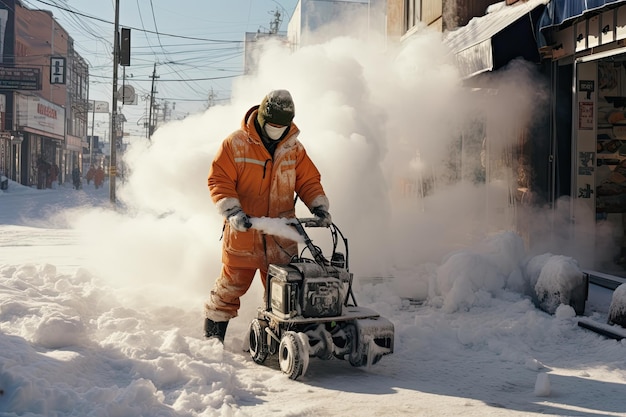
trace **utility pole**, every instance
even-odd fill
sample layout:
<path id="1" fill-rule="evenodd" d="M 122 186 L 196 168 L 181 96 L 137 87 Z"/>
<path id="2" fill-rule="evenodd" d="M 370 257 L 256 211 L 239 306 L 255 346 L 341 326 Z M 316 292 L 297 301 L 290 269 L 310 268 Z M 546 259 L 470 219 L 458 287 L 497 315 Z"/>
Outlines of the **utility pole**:
<path id="1" fill-rule="evenodd" d="M 207 100 L 206 109 L 208 109 L 214 106 L 215 102 L 216 95 L 214 92 L 213 87 L 211 87 L 208 95 Z"/>
<path id="2" fill-rule="evenodd" d="M 113 80 L 112 103 L 110 129 L 111 133 L 110 142 L 110 159 L 109 174 L 110 202 L 114 204 L 116 203 L 116 177 L 117 173 L 116 162 L 117 132 L 118 112 L 117 106 L 118 96 L 117 88 L 118 80 L 118 74 L 119 52 L 120 47 L 119 42 L 119 4 L 120 0 L 115 0 L 115 15 L 114 34 L 113 57 Z"/>
<path id="3" fill-rule="evenodd" d="M 154 104 L 154 97 L 156 93 L 155 88 L 155 80 L 160 77 L 156 75 L 156 61 L 154 64 L 153 75 L 151 76 L 152 80 L 151 92 L 150 99 L 150 104 L 148 122 L 148 137 L 150 141 L 154 130 L 155 124 L 153 124 L 153 119 L 152 115 Z"/>
<path id="4" fill-rule="evenodd" d="M 92 125 L 90 143 L 90 147 L 89 162 L 90 166 L 93 165 L 93 154 L 94 138 L 95 118 L 95 100 L 93 100 Z"/>

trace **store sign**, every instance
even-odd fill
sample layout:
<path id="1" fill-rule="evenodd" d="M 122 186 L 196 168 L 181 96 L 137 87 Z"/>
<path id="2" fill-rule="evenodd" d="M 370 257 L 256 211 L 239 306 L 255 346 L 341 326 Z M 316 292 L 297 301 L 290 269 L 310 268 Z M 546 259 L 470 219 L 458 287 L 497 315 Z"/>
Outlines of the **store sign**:
<path id="1" fill-rule="evenodd" d="M 9 90 L 41 90 L 41 72 L 39 68 L 30 68 L 0 67 L 0 89 Z"/>
<path id="2" fill-rule="evenodd" d="M 586 97 L 588 100 L 591 99 L 591 93 L 595 91 L 595 84 L 594 80 L 579 80 L 579 91 L 582 92 L 587 92 Z"/>
<path id="3" fill-rule="evenodd" d="M 595 124 L 594 103 L 593 101 L 580 101 L 579 104 L 579 112 L 578 116 L 579 120 L 578 126 L 580 130 L 593 130 Z"/>
<path id="4" fill-rule="evenodd" d="M 94 113 L 109 113 L 109 103 L 106 101 L 90 100 L 89 102 L 89 106 L 88 111 Z"/>
<path id="5" fill-rule="evenodd" d="M 50 84 L 66 84 L 66 58 L 62 57 L 50 57 Z"/>
<path id="6" fill-rule="evenodd" d="M 16 102 L 17 115 L 16 122 L 19 127 L 28 127 L 57 135 L 64 136 L 64 129 L 65 109 L 60 106 L 38 97 L 18 94 Z"/>

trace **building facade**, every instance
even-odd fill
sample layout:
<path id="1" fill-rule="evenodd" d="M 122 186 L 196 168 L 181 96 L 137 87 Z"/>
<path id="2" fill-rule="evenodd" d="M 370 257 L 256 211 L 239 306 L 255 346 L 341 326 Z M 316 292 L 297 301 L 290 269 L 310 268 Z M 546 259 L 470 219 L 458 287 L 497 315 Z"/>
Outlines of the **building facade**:
<path id="1" fill-rule="evenodd" d="M 85 62 L 74 50 L 73 41 L 65 29 L 56 22 L 51 12 L 26 8 L 19 0 L 1 0 L 0 5 L 1 52 L 0 57 L 0 95 L 4 96 L 5 104 L 3 134 L 7 157 L 3 167 L 7 177 L 23 185 L 49 189 L 56 181 L 64 181 L 73 166 L 80 166 L 83 146 L 86 140 L 88 91 L 88 68 Z"/>
<path id="2" fill-rule="evenodd" d="M 485 114 L 475 141 L 483 140 L 483 147 L 475 146 L 476 152 L 467 158 L 487 158 L 485 184 L 501 179 L 489 172 L 489 165 L 506 166 L 509 190 L 505 201 L 488 201 L 486 206 L 511 212 L 512 225 L 525 239 L 528 245 L 541 244 L 544 239 L 554 239 L 573 250 L 572 254 L 590 274 L 626 275 L 626 0 L 599 0 L 592 2 L 575 2 L 563 0 L 452 1 L 438 0 L 389 0 L 387 6 L 388 37 L 402 43 L 426 26 L 444 32 L 444 41 L 451 50 L 465 84 L 475 97 L 489 99 L 488 94 L 497 95 L 496 75 L 514 60 L 521 59 L 532 65 L 537 89 L 545 92 L 548 99 L 533 109 L 533 117 L 507 131 L 494 131 L 492 127 L 498 123 Z M 538 207 L 551 209 L 551 226 L 537 231 L 537 217 L 532 217 Z M 489 144 L 495 135 L 511 135 L 510 146 L 494 151 Z"/>
<path id="3" fill-rule="evenodd" d="M 399 40 L 410 36 L 422 27 L 426 26 L 442 32 L 464 26 L 474 17 L 483 16 L 488 6 L 498 2 L 497 0 L 387 0 L 387 34 L 390 40 Z"/>
<path id="4" fill-rule="evenodd" d="M 434 30 L 442 33 L 444 44 L 451 52 L 465 87 L 464 93 L 473 105 L 457 118 L 459 136 L 451 139 L 449 161 L 422 161 L 433 166 L 447 165 L 448 171 L 446 181 L 467 181 L 484 184 L 487 190 L 484 205 L 489 224 L 494 230 L 518 229 L 529 240 L 520 207 L 537 201 L 540 195 L 536 183 L 546 179 L 530 173 L 539 153 L 547 154 L 547 150 L 535 146 L 535 142 L 543 143 L 542 136 L 547 133 L 539 118 L 527 120 L 527 113 L 513 108 L 506 114 L 492 110 L 504 107 L 502 88 L 495 80 L 496 73 L 515 59 L 523 59 L 539 67 L 541 56 L 532 32 L 548 0 L 511 1 L 389 0 L 387 4 L 387 39 L 402 43 L 410 41 L 423 30 Z M 442 181 L 437 178 L 419 180 L 407 178 L 402 180 L 402 187 L 418 192 L 427 188 L 422 182 L 429 184 Z"/>
<path id="5" fill-rule="evenodd" d="M 547 73 L 552 80 L 550 115 L 552 129 L 551 142 L 556 162 L 550 188 L 551 198 L 556 201 L 568 196 L 566 209 L 571 220 L 569 237 L 588 252 L 593 271 L 626 277 L 626 134 L 624 118 L 626 113 L 626 0 L 601 0 L 593 2 L 582 2 L 566 7 L 564 0 L 551 0 L 539 25 L 539 32 L 544 41 L 542 52 L 548 65 Z"/>
<path id="6" fill-rule="evenodd" d="M 338 36 L 348 35 L 363 39 L 369 39 L 372 34 L 385 34 L 385 0 L 379 0 L 340 0 L 336 1 L 330 0 L 299 0 L 289 21 L 287 33 L 289 43 L 294 50 L 308 45 L 322 43 Z"/>

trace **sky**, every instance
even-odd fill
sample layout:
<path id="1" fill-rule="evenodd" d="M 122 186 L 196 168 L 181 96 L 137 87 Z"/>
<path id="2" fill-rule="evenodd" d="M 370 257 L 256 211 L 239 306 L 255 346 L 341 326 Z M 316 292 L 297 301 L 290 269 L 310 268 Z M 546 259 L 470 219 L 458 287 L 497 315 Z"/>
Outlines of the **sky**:
<path id="1" fill-rule="evenodd" d="M 125 131 L 138 136 L 147 136 L 142 122 L 148 113 L 149 97 L 152 90 L 152 77 L 156 66 L 155 99 L 162 108 L 167 105 L 171 112 L 171 119 L 178 119 L 205 109 L 211 93 L 215 104 L 230 99 L 231 80 L 243 73 L 243 41 L 245 32 L 268 32 L 275 13 L 280 11 L 282 22 L 279 29 L 286 32 L 289 19 L 296 5 L 297 0 L 234 0 L 225 2 L 212 0 L 187 0 L 180 4 L 164 0 L 138 1 L 119 1 L 119 27 L 131 28 L 131 65 L 118 70 L 118 86 L 131 85 L 139 96 L 137 105 L 124 105 L 122 111 L 128 121 L 125 125 Z M 74 40 L 76 50 L 89 63 L 90 77 L 90 99 L 112 102 L 112 74 L 113 70 L 112 51 L 115 15 L 115 2 L 111 0 L 102 1 L 84 0 L 24 0 L 28 8 L 49 10 Z M 105 114 L 95 114 L 94 134 L 108 138 L 108 120 Z"/>
<path id="2" fill-rule="evenodd" d="M 68 182 L 44 191 L 11 184 L 0 196 L 0 414 L 10 416 L 344 416 L 348 415 L 503 416 L 623 416 L 626 409 L 625 341 L 610 340 L 580 327 L 574 309 L 557 301 L 538 309 L 534 301 L 543 293 L 573 294 L 572 286 L 581 282 L 584 264 L 575 243 L 544 239 L 540 248 L 528 247 L 512 226 L 509 187 L 496 174 L 487 185 L 470 179 L 448 182 L 461 122 L 478 114 L 491 119 L 491 144 L 503 146 L 514 141 L 516 129 L 535 117 L 546 92 L 532 67 L 516 61 L 500 73 L 488 95 L 468 96 L 438 33 L 424 31 L 400 48 L 381 49 L 375 39 L 336 38 L 289 53 L 280 45 L 267 45 L 257 77 L 233 82 L 233 101 L 158 128 L 150 142 L 134 139 L 122 157 L 129 168 L 127 176 L 119 179 L 116 204 L 109 202 L 108 187 L 73 190 Z M 311 359 L 306 374 L 294 382 L 281 373 L 274 359 L 258 366 L 242 351 L 249 324 L 263 299 L 258 278 L 244 297 L 239 315 L 229 326 L 224 347 L 202 337 L 202 306 L 219 272 L 222 222 L 208 194 L 206 176 L 220 142 L 239 125 L 247 110 L 275 88 L 289 89 L 294 99 L 299 138 L 320 171 L 334 221 L 349 240 L 350 271 L 354 273 L 356 300 L 395 324 L 394 351 L 372 367 L 354 368 L 347 361 Z M 612 304 L 622 309 L 626 303 L 609 290 L 591 286 L 583 318 L 603 327 Z M 554 221 L 554 213 L 536 210 L 532 221 L 537 228 Z M 475 172 L 480 156 L 460 155 L 464 172 Z M 328 236 L 315 229 L 310 236 L 325 251 L 328 247 Z M 406 186 L 430 178 L 428 193 Z M 311 216 L 301 203 L 297 207 L 298 217 Z"/>

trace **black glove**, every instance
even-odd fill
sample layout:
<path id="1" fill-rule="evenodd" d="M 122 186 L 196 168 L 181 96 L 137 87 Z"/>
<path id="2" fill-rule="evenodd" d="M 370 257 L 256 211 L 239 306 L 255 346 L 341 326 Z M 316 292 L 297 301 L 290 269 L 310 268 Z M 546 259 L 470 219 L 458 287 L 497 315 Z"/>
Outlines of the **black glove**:
<path id="1" fill-rule="evenodd" d="M 332 218 L 330 214 L 324 206 L 317 206 L 312 209 L 311 212 L 318 218 L 318 222 L 319 226 L 324 227 L 329 227 L 332 223 Z"/>
<path id="2" fill-rule="evenodd" d="M 231 227 L 240 232 L 244 232 L 251 228 L 252 224 L 248 215 L 243 211 L 241 207 L 234 207 L 227 212 L 227 217 L 226 217 L 229 222 Z"/>

